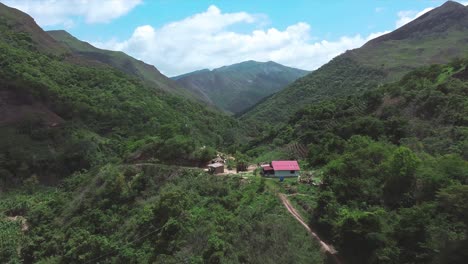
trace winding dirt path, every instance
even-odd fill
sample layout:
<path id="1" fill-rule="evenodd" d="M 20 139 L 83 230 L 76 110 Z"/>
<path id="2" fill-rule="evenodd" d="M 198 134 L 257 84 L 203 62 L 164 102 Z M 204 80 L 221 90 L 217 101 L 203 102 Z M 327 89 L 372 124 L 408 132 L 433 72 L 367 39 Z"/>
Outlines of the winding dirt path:
<path id="1" fill-rule="evenodd" d="M 332 247 L 334 246 L 329 245 L 322 240 L 320 238 L 307 224 L 299 213 L 293 206 L 285 194 L 279 193 L 278 195 L 281 200 L 283 204 L 289 212 L 307 231 L 314 239 L 318 241 L 321 247 L 322 251 L 329 255 L 336 264 L 342 264 L 342 263 L 337 256 L 337 251 Z"/>

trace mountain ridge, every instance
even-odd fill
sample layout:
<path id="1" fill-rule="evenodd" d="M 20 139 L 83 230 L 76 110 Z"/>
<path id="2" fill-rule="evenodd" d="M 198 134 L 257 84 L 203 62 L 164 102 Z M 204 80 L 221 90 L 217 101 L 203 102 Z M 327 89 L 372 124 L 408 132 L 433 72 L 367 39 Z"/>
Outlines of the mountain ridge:
<path id="1" fill-rule="evenodd" d="M 203 98 L 207 104 L 214 105 L 223 110 L 235 114 L 241 112 L 281 89 L 293 81 L 305 75 L 308 71 L 301 70 L 294 68 L 285 66 L 272 61 L 264 62 L 250 60 L 210 70 L 205 69 L 173 77 L 171 78 L 182 86 Z"/>
<path id="2" fill-rule="evenodd" d="M 457 3 L 450 2 L 432 10 L 394 31 L 366 43 L 360 48 L 348 51 L 336 57 L 318 69 L 298 80 L 242 115 L 241 119 L 254 124 L 259 120 L 284 122 L 297 111 L 306 105 L 319 102 L 324 99 L 351 95 L 357 92 L 373 89 L 384 83 L 396 81 L 411 70 L 428 65 L 446 63 L 455 58 L 468 55 L 468 16 L 467 7 Z M 446 15 L 456 13 L 456 16 Z"/>
<path id="3" fill-rule="evenodd" d="M 121 51 L 114 51 L 97 48 L 93 46 L 89 43 L 78 39 L 65 30 L 53 30 L 45 32 L 58 42 L 65 46 L 75 55 L 102 63 L 118 69 L 128 74 L 146 82 L 148 85 L 161 90 L 188 98 L 192 98 L 194 95 L 181 88 L 173 81 L 164 75 L 153 65 L 148 64 L 143 61 L 134 58 Z"/>
<path id="4" fill-rule="evenodd" d="M 25 32 L 29 32 L 31 40 L 37 44 L 36 48 L 44 52 L 55 55 L 60 55 L 66 53 L 71 51 L 65 47 L 61 45 L 55 40 L 51 37 L 46 34 L 39 34 L 36 32 L 40 32 L 43 30 L 36 24 L 34 19 L 25 13 L 17 9 L 8 6 L 0 2 L 0 19 L 1 19 L 8 23 L 8 25 L 17 30 Z"/>

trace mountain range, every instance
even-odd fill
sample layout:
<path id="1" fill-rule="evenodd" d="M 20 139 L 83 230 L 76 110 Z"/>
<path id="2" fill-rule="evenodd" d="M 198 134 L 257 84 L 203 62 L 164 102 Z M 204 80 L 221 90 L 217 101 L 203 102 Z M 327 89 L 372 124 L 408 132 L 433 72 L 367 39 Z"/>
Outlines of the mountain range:
<path id="1" fill-rule="evenodd" d="M 211 70 L 200 70 L 171 78 L 176 81 L 179 85 L 196 94 L 207 103 L 215 106 L 229 113 L 237 114 L 244 111 L 268 96 L 279 91 L 283 88 L 297 79 L 309 73 L 306 71 L 284 66 L 280 64 L 270 61 L 266 62 L 247 61 L 244 62 Z"/>

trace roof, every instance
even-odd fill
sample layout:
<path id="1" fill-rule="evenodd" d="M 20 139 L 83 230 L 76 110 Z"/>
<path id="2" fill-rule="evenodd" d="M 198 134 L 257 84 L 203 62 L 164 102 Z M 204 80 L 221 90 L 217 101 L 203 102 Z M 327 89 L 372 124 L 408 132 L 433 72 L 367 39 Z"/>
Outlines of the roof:
<path id="1" fill-rule="evenodd" d="M 211 161 L 215 163 L 224 163 L 224 159 L 221 158 L 221 157 L 217 157 L 211 160 Z"/>
<path id="2" fill-rule="evenodd" d="M 263 170 L 268 171 L 273 170 L 273 168 L 271 166 L 267 165 L 266 166 L 262 166 Z"/>
<path id="3" fill-rule="evenodd" d="M 290 170 L 299 171 L 300 169 L 297 161 L 293 160 L 295 161 L 272 161 L 272 166 L 275 171 L 285 171 Z"/>
<path id="4" fill-rule="evenodd" d="M 217 167 L 222 167 L 225 165 L 221 163 L 212 163 L 214 164 L 209 164 L 208 167 L 219 168 Z"/>

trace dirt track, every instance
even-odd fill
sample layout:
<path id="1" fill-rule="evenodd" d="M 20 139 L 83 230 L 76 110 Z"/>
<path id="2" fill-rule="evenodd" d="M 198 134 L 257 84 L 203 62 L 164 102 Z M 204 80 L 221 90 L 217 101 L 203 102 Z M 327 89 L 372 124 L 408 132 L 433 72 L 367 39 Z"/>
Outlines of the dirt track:
<path id="1" fill-rule="evenodd" d="M 302 217 L 296 210 L 290 202 L 286 195 L 282 193 L 278 194 L 283 204 L 289 212 L 307 231 L 314 239 L 318 241 L 321 247 L 322 251 L 330 255 L 334 262 L 338 264 L 339 264 L 343 263 L 338 259 L 337 255 L 336 257 L 337 252 L 333 247 L 333 246 L 327 244 L 314 232 L 312 230 L 307 224 Z"/>

